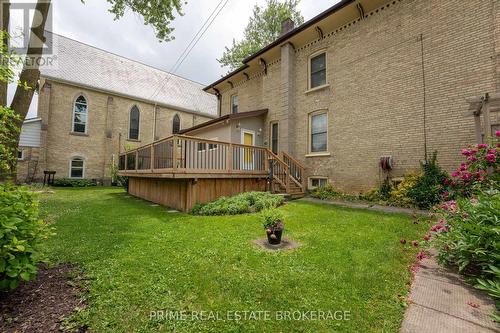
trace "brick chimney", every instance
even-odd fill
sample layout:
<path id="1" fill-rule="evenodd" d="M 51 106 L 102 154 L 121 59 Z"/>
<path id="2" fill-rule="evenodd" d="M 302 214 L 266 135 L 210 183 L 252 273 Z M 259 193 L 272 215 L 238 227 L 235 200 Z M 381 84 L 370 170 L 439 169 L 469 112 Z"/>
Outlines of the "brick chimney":
<path id="1" fill-rule="evenodd" d="M 294 21 L 290 18 L 286 18 L 282 23 L 282 32 L 281 34 L 283 35 L 289 32 L 294 29 Z"/>

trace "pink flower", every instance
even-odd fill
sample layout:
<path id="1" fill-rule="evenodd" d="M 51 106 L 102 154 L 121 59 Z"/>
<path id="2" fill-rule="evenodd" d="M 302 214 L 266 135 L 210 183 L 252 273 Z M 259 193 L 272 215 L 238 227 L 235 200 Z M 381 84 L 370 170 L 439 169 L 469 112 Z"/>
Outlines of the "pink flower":
<path id="1" fill-rule="evenodd" d="M 495 154 L 496 153 L 496 149 L 494 148 L 492 148 L 488 150 L 488 153 L 491 154 Z"/>
<path id="2" fill-rule="evenodd" d="M 458 171 L 456 171 L 452 173 L 451 176 L 455 178 L 460 176 L 460 172 Z"/>
<path id="3" fill-rule="evenodd" d="M 443 225 L 439 224 L 435 224 L 437 225 L 432 226 L 430 230 L 432 231 L 430 232 L 437 232 L 443 228 Z"/>
<path id="4" fill-rule="evenodd" d="M 496 156 L 493 154 L 487 154 L 485 158 L 489 163 L 494 163 L 496 160 Z"/>
<path id="5" fill-rule="evenodd" d="M 488 147 L 488 145 L 483 143 L 479 144 L 477 146 L 478 149 L 483 149 Z"/>
<path id="6" fill-rule="evenodd" d="M 462 218 L 465 219 L 469 218 L 468 217 L 468 213 L 467 212 L 463 212 L 462 214 Z"/>
<path id="7" fill-rule="evenodd" d="M 467 156 L 467 160 L 471 161 L 472 162 L 476 162 L 477 160 L 477 158 L 473 156 L 469 156 L 468 158 Z"/>
<path id="8" fill-rule="evenodd" d="M 500 130 L 497 130 L 495 133 L 496 138 L 497 137 L 500 137 Z"/>
<path id="9" fill-rule="evenodd" d="M 443 182 L 444 185 L 449 186 L 451 182 L 449 179 L 445 179 Z"/>
<path id="10" fill-rule="evenodd" d="M 406 245 L 406 240 L 404 239 L 400 239 L 400 243 L 404 245 L 405 243 Z"/>
<path id="11" fill-rule="evenodd" d="M 479 201 L 475 198 L 471 198 L 469 201 L 472 205 L 476 205 L 478 202 Z"/>
<path id="12" fill-rule="evenodd" d="M 426 234 L 423 238 L 424 241 L 429 241 L 431 237 L 431 235 L 430 234 Z"/>
<path id="13" fill-rule="evenodd" d="M 474 302 L 470 301 L 468 301 L 467 304 L 472 307 L 475 308 L 479 308 L 480 306 L 480 305 Z"/>
<path id="14" fill-rule="evenodd" d="M 463 171 L 467 170 L 467 165 L 468 164 L 462 163 L 460 167 L 460 170 Z"/>
<path id="15" fill-rule="evenodd" d="M 471 151 L 467 149 L 462 149 L 461 154 L 465 156 L 469 156 L 471 155 Z"/>
<path id="16" fill-rule="evenodd" d="M 414 240 L 411 242 L 414 247 L 418 247 L 419 245 L 418 241 Z"/>
<path id="17" fill-rule="evenodd" d="M 426 258 L 426 256 L 424 252 L 422 251 L 421 251 L 417 254 L 416 258 L 419 260 L 423 260 L 422 259 Z"/>

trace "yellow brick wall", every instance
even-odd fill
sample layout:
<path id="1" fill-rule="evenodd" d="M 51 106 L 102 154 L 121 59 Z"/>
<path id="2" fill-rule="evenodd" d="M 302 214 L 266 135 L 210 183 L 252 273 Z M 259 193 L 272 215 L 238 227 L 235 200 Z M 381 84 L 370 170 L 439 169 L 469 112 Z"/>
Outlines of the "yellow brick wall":
<path id="1" fill-rule="evenodd" d="M 282 97 L 285 92 L 280 81 L 282 63 L 280 59 L 272 59 L 267 75 L 262 74 L 243 82 L 235 82 L 234 88 L 222 92 L 222 114 L 229 113 L 229 97 L 236 92 L 240 97 L 240 111 L 248 111 L 269 107 L 268 121 L 289 119 L 289 132 L 281 136 L 280 149 L 289 151 L 306 166 L 308 175 L 327 176 L 336 187 L 352 192 L 364 191 L 376 186 L 383 177 L 378 166 L 381 155 L 393 155 L 396 164 L 392 176 L 402 176 L 406 171 L 419 167 L 419 161 L 424 158 L 424 108 L 426 114 L 427 153 L 437 150 L 439 163 L 448 170 L 454 169 L 461 160 L 460 148 L 474 141 L 474 123 L 472 117 L 465 116 L 468 108 L 465 98 L 496 91 L 498 78 L 496 64 L 500 50 L 499 43 L 500 5 L 498 0 L 402 0 L 389 2 L 389 6 L 372 13 L 367 13 L 368 17 L 336 32 L 325 31 L 325 38 L 306 45 L 295 45 L 292 112 L 284 115 Z M 322 109 L 328 110 L 329 127 L 328 138 L 330 157 L 306 157 L 308 144 L 308 113 Z M 308 61 L 310 55 L 322 48 L 327 52 L 327 79 L 329 86 L 322 90 L 307 93 Z M 268 125 L 264 134 L 268 139 Z"/>

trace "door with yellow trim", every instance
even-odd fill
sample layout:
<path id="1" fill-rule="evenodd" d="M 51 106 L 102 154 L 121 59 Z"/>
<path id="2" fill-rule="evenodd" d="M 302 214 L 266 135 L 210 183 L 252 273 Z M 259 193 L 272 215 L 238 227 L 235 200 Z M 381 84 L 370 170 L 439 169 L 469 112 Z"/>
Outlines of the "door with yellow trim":
<path id="1" fill-rule="evenodd" d="M 243 151 L 243 164 L 242 166 L 244 170 L 253 170 L 254 158 L 254 149 L 250 148 L 244 148 Z M 254 146 L 255 144 L 255 133 L 252 132 L 247 130 L 242 130 L 242 144 L 246 145 L 247 146 Z"/>

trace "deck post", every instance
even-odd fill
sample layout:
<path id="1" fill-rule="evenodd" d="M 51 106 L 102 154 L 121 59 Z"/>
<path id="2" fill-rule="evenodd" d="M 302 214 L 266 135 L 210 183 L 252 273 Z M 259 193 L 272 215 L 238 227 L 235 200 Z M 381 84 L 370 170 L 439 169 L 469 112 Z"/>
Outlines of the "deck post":
<path id="1" fill-rule="evenodd" d="M 229 143 L 228 147 L 227 162 L 227 168 L 229 173 L 231 173 L 233 168 L 232 161 L 233 163 L 233 147 L 232 143 Z"/>
<path id="2" fill-rule="evenodd" d="M 286 193 L 290 193 L 290 176 L 289 169 L 288 165 L 285 164 L 284 173 L 285 171 L 286 183 Z"/>
<path id="3" fill-rule="evenodd" d="M 135 169 L 136 173 L 138 169 L 138 159 L 139 153 L 138 155 L 138 150 L 136 150 L 135 153 Z"/>
<path id="4" fill-rule="evenodd" d="M 173 157 L 172 156 L 173 163 L 172 167 L 174 170 L 177 169 L 177 158 L 178 153 L 177 140 L 178 139 L 176 135 L 174 135 L 173 138 L 173 149 L 172 153 Z"/>
<path id="5" fill-rule="evenodd" d="M 152 173 L 154 170 L 154 143 L 151 144 L 150 155 L 150 167 Z"/>

